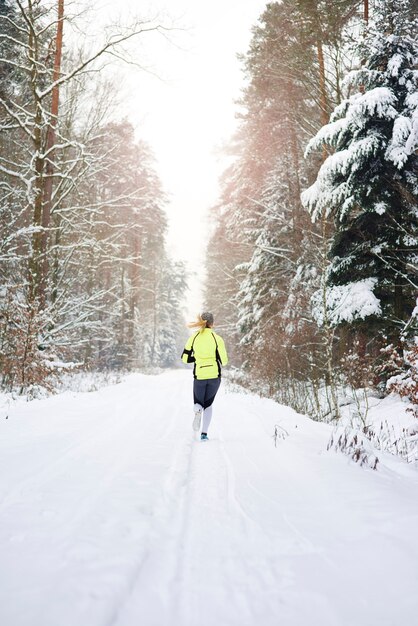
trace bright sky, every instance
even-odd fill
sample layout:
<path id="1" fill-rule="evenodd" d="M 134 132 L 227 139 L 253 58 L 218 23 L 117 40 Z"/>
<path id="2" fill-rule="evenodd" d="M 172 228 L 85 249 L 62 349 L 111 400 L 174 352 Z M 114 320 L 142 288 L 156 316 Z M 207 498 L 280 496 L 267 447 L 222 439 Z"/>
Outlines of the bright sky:
<path id="1" fill-rule="evenodd" d="M 196 274 L 190 280 L 190 291 L 185 304 L 186 314 L 194 316 L 203 304 L 200 291 L 203 281 L 203 265 L 207 241 L 209 208 L 214 205 L 218 197 L 218 178 L 225 165 L 218 150 L 231 136 L 236 125 L 234 100 L 239 97 L 243 81 L 240 64 L 235 55 L 247 50 L 251 35 L 250 31 L 266 4 L 265 0 L 159 0 L 148 4 L 130 0 L 102 0 L 101 4 L 110 15 L 116 8 L 122 17 L 130 14 L 153 15 L 161 12 L 161 22 L 172 23 L 180 29 L 168 34 L 169 41 L 156 35 L 144 37 L 140 50 L 145 62 L 152 67 L 157 76 L 134 69 L 126 69 L 129 84 L 127 107 L 128 116 L 137 128 L 138 136 L 148 141 L 156 155 L 159 173 L 170 200 L 167 211 L 170 225 L 168 243 L 173 258 L 185 260 L 189 271 Z"/>

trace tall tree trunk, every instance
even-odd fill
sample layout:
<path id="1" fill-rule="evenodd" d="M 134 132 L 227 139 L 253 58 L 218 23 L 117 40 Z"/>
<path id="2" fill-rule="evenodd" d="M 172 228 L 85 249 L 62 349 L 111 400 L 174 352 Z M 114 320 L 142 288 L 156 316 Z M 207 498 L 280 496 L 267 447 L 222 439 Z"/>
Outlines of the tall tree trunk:
<path id="1" fill-rule="evenodd" d="M 135 365 L 135 359 L 134 354 L 136 354 L 135 345 L 135 318 L 138 305 L 140 280 L 140 270 L 141 238 L 140 234 L 134 231 L 133 238 L 133 254 L 134 260 L 131 267 L 131 286 L 130 307 L 130 311 L 129 315 L 130 319 L 129 336 L 129 343 L 131 351 L 131 355 L 132 365 Z"/>
<path id="2" fill-rule="evenodd" d="M 32 249 L 28 264 L 29 301 L 31 306 L 32 312 L 39 307 L 36 304 L 40 296 L 42 245 L 42 235 L 41 231 L 42 221 L 42 196 L 44 163 L 42 155 L 42 104 L 38 95 L 39 74 L 38 74 L 39 56 L 37 34 L 34 28 L 34 15 L 32 2 L 29 0 L 27 14 L 23 14 L 23 8 L 19 5 L 28 27 L 28 44 L 30 55 L 30 85 L 34 103 L 35 115 L 34 113 L 33 145 L 35 157 L 34 162 L 34 177 L 33 200 L 29 201 L 33 212 L 32 225 L 34 229 L 32 237 Z"/>
<path id="3" fill-rule="evenodd" d="M 326 273 L 328 266 L 328 234 L 329 224 L 324 212 L 322 220 L 322 242 L 323 248 L 321 256 L 322 290 L 322 302 L 324 321 L 323 325 L 324 331 L 325 364 L 326 368 L 325 379 L 330 391 L 330 410 L 333 417 L 339 420 L 340 414 L 337 385 L 337 377 L 334 369 L 333 348 L 335 333 L 335 328 L 332 327 L 328 316 L 327 295 Z"/>
<path id="4" fill-rule="evenodd" d="M 42 241 L 43 263 L 42 270 L 41 295 L 43 302 L 43 306 L 45 304 L 46 282 L 49 268 L 48 249 L 49 230 L 52 205 L 52 188 L 54 169 L 53 163 L 55 139 L 59 108 L 59 86 L 55 85 L 52 91 L 51 109 L 50 122 L 47 133 L 46 150 L 47 155 L 45 163 L 45 181 L 43 193 L 42 228 Z M 61 68 L 63 33 L 64 11 L 64 0 L 58 0 L 58 10 L 57 29 L 55 41 L 55 49 L 53 73 L 53 83 L 57 82 L 60 76 Z"/>
<path id="5" fill-rule="evenodd" d="M 324 60 L 323 47 L 320 38 L 317 41 L 317 55 L 319 67 L 320 106 L 321 118 L 321 123 L 324 127 L 328 122 L 329 116 L 328 99 L 326 89 L 325 63 Z"/>
<path id="6" fill-rule="evenodd" d="M 289 157 L 291 161 L 291 171 L 288 171 L 288 176 L 290 191 L 290 196 L 289 201 L 292 208 L 293 237 L 295 257 L 298 258 L 300 255 L 300 246 L 302 239 L 302 233 L 301 220 L 302 208 L 300 198 L 301 194 L 300 169 L 299 149 L 297 131 L 296 133 L 297 121 L 291 111 L 287 118 L 287 133 L 289 137 Z M 288 91 L 291 96 L 291 101 L 296 102 L 296 97 L 294 93 L 294 86 L 291 81 L 287 86 Z"/>
<path id="7" fill-rule="evenodd" d="M 369 23 L 369 0 L 363 0 L 363 11 L 364 29 L 363 36 L 365 37 L 367 32 L 367 28 Z M 365 88 L 363 84 L 360 84 L 359 91 L 360 89 L 360 93 L 365 93 Z M 363 59 L 361 61 L 361 65 L 364 66 L 367 60 Z"/>
<path id="8" fill-rule="evenodd" d="M 156 295 L 157 286 L 156 263 L 154 260 L 153 271 L 153 283 L 152 302 L 153 312 L 152 310 L 153 327 L 152 331 L 151 354 L 151 364 L 155 365 L 156 350 L 157 338 L 157 293 Z"/>
<path id="9" fill-rule="evenodd" d="M 293 126 L 291 129 L 291 149 L 293 165 L 293 173 L 295 184 L 295 188 L 292 201 L 293 225 L 293 235 L 296 259 L 300 256 L 300 248 L 302 240 L 302 230 L 301 217 L 302 209 L 300 199 L 301 194 L 300 173 L 300 166 L 298 150 L 298 143 L 296 133 Z"/>

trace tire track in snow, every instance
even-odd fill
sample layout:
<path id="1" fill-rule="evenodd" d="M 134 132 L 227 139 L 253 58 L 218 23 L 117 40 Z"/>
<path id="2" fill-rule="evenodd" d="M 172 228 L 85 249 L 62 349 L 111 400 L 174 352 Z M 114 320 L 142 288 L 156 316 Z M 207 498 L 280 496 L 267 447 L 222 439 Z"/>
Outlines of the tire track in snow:
<path id="1" fill-rule="evenodd" d="M 147 613 L 147 606 L 152 612 L 155 594 L 151 572 L 158 572 L 161 582 L 168 576 L 164 561 L 160 558 L 161 553 L 172 548 L 175 554 L 176 544 L 175 528 L 182 525 L 182 510 L 187 499 L 188 479 L 192 464 L 193 448 L 192 441 L 186 439 L 182 441 L 180 448 L 166 477 L 159 500 L 155 508 L 154 517 L 157 521 L 149 530 L 144 539 L 147 546 L 142 552 L 129 576 L 124 589 L 105 624 L 111 626 L 124 625 L 132 620 L 136 621 L 135 615 Z M 184 406 L 182 402 L 184 394 L 183 390 L 173 380 L 174 390 L 170 395 L 174 407 L 179 407 L 171 413 L 170 426 L 165 430 L 164 439 L 168 439 L 177 428 L 179 422 L 183 420 Z M 146 626 L 166 624 L 150 616 Z"/>
<path id="2" fill-rule="evenodd" d="M 170 615 L 176 614 L 176 602 L 169 598 L 166 606 L 158 591 L 169 590 L 172 585 L 176 586 L 176 582 L 181 572 L 182 549 L 187 526 L 187 511 L 189 507 L 191 482 L 188 478 L 192 472 L 194 451 L 193 440 L 186 440 L 177 455 L 172 469 L 167 477 L 161 498 L 156 508 L 157 522 L 148 535 L 149 544 L 146 551 L 129 577 L 129 581 L 122 598 L 105 626 L 122 626 L 133 621 L 138 614 L 148 615 L 147 626 L 159 626 L 178 622 L 167 621 Z"/>
<path id="3" fill-rule="evenodd" d="M 266 584 L 270 590 L 280 577 L 268 558 L 270 537 L 264 539 L 264 565 L 248 576 L 255 586 L 249 594 L 247 587 L 237 589 L 236 583 L 237 569 L 248 572 L 247 559 L 258 560 L 257 550 L 247 550 L 256 539 L 255 546 L 265 531 L 259 523 L 247 514 L 236 495 L 235 472 L 232 462 L 225 449 L 223 437 L 219 441 L 213 440 L 202 443 L 189 438 L 183 449 L 178 455 L 175 466 L 169 476 L 167 485 L 171 496 L 165 504 L 169 504 L 156 531 L 158 542 L 154 542 L 148 553 L 148 560 L 143 563 L 131 587 L 131 611 L 119 612 L 119 620 L 112 620 L 108 626 L 121 626 L 133 620 L 135 615 L 151 613 L 149 626 L 174 625 L 195 626 L 197 618 L 202 625 L 202 617 L 191 610 L 199 569 L 208 567 L 207 554 L 200 552 L 195 559 L 196 549 L 207 542 L 208 527 L 205 522 L 205 503 L 215 510 L 232 542 L 223 545 L 219 553 L 215 543 L 210 542 L 210 557 L 221 575 L 213 578 L 208 582 L 216 586 L 221 577 L 230 597 L 224 596 L 225 606 L 234 603 L 233 616 L 221 624 L 237 624 L 236 615 L 246 616 L 248 624 L 254 624 L 254 599 L 258 592 L 264 595 Z M 152 576 L 156 577 L 163 592 L 158 596 L 150 581 Z M 205 464 L 204 457 L 210 454 L 210 465 Z M 211 477 L 211 485 L 205 484 L 205 476 Z M 241 555 L 241 546 L 248 546 Z M 273 601 L 277 603 L 277 593 Z"/>
<path id="4" fill-rule="evenodd" d="M 150 555 L 149 541 L 156 531 L 154 521 L 159 509 L 165 509 L 166 494 L 164 490 L 155 505 L 153 511 L 148 513 L 148 523 L 140 538 L 140 546 L 134 558 L 130 560 L 131 564 L 126 570 L 123 582 L 119 586 L 117 590 L 113 590 L 113 598 L 109 598 L 110 605 L 106 611 L 106 615 L 103 620 L 103 624 L 112 624 L 116 623 L 123 608 L 130 596 Z M 156 413 L 155 406 L 152 411 L 147 411 L 153 424 L 157 427 L 153 432 L 153 439 L 150 444 L 160 444 L 169 439 L 176 427 L 176 422 L 181 409 L 170 413 L 170 420 L 167 424 L 163 414 Z M 127 453 L 120 456 L 121 462 L 114 468 L 113 479 L 118 480 L 122 470 L 130 465 L 131 460 L 135 458 L 135 449 L 133 448 L 128 456 Z M 135 423 L 136 417 L 132 417 L 125 425 L 124 431 L 129 435 L 137 431 Z M 111 491 L 105 487 L 95 500 L 95 505 Z M 177 387 L 170 391 L 170 396 L 175 400 L 178 392 Z M 90 518 L 87 510 L 80 520 L 81 527 L 84 518 Z M 129 443 L 134 443 L 136 438 L 128 437 Z M 108 481 L 107 488 L 111 485 L 113 481 Z M 111 444 L 115 446 L 115 439 Z M 134 492 L 130 495 L 134 498 Z M 122 440 L 127 439 L 122 436 Z"/>
<path id="5" fill-rule="evenodd" d="M 220 440 L 212 439 L 209 443 L 197 444 L 192 452 L 192 468 L 191 479 L 185 492 L 186 502 L 183 506 L 181 530 L 178 542 L 180 556 L 177 562 L 174 579 L 178 581 L 171 610 L 172 621 L 166 623 L 193 626 L 198 622 L 203 626 L 215 623 L 230 624 L 256 624 L 258 614 L 265 613 L 266 603 L 275 606 L 281 602 L 280 593 L 273 588 L 280 578 L 269 557 L 271 540 L 259 523 L 248 515 L 239 502 L 236 491 L 235 469 L 227 453 L 222 436 Z M 215 601 L 208 620 L 200 612 L 199 605 L 204 602 L 206 594 Z M 211 526 L 221 527 L 226 539 L 219 544 L 219 534 Z M 262 611 L 259 605 L 259 597 L 264 597 Z M 200 547 L 209 545 L 209 552 Z M 215 516 L 211 516 L 211 509 Z"/>

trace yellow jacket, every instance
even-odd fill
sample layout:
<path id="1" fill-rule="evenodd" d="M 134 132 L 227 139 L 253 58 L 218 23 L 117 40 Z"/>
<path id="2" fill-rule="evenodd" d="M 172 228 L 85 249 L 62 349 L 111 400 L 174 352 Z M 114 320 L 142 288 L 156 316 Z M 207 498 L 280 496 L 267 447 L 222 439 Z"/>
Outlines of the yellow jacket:
<path id="1" fill-rule="evenodd" d="M 217 378 L 221 376 L 221 365 L 225 365 L 229 362 L 223 339 L 210 328 L 205 328 L 190 336 L 186 344 L 183 352 L 181 358 L 184 363 L 194 363 L 194 369 L 193 374 L 195 379 L 202 380 Z"/>

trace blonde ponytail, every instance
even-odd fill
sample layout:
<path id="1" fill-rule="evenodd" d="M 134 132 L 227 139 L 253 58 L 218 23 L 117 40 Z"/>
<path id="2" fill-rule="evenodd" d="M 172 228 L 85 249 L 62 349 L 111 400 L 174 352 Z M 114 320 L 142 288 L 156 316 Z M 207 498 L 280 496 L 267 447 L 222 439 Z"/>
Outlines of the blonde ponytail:
<path id="1" fill-rule="evenodd" d="M 213 317 L 212 313 L 206 312 L 198 315 L 196 321 L 187 324 L 188 328 L 194 329 L 198 329 L 201 331 L 206 328 L 211 328 L 213 325 Z"/>
<path id="2" fill-rule="evenodd" d="M 193 322 L 189 322 L 187 325 L 188 328 L 193 329 L 197 329 L 202 330 L 207 327 L 206 326 L 207 324 L 206 320 L 202 319 L 201 315 L 197 315 L 197 320 Z"/>

